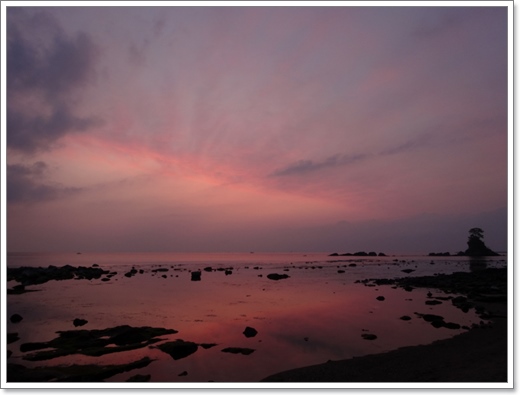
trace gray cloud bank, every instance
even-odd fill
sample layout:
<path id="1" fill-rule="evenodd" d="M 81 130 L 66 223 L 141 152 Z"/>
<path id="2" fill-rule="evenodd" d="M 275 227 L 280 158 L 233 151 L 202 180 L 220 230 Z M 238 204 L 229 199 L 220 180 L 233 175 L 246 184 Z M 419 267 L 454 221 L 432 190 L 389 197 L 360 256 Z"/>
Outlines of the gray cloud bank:
<path id="1" fill-rule="evenodd" d="M 78 98 L 78 92 L 92 80 L 97 56 L 99 51 L 87 34 L 79 33 L 71 37 L 67 36 L 53 17 L 43 11 L 30 14 L 21 8 L 8 8 L 7 42 L 7 147 L 23 152 L 31 153 L 41 150 L 49 149 L 56 140 L 70 132 L 87 130 L 101 121 L 93 117 L 83 117 L 75 114 L 74 104 Z"/>
<path id="2" fill-rule="evenodd" d="M 58 184 L 47 183 L 44 181 L 47 170 L 47 165 L 43 162 L 39 161 L 30 166 L 18 165 L 7 165 L 6 191 L 7 195 L 7 202 L 12 203 L 38 203 L 68 196 L 78 192 L 82 189 L 71 187 L 64 187 Z"/>

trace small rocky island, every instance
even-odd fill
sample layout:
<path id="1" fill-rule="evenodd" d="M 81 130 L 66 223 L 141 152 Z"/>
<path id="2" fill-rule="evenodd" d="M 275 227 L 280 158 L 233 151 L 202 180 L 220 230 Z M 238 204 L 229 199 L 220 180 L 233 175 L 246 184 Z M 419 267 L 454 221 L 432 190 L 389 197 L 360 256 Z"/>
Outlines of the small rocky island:
<path id="1" fill-rule="evenodd" d="M 459 256 L 471 256 L 475 257 L 490 256 L 499 256 L 500 254 L 496 253 L 486 246 L 482 239 L 484 231 L 480 228 L 473 228 L 469 230 L 469 237 L 467 243 L 468 247 L 465 251 L 461 251 L 454 255 Z M 449 256 L 452 255 L 448 252 L 436 253 L 433 252 L 428 254 L 431 256 Z"/>

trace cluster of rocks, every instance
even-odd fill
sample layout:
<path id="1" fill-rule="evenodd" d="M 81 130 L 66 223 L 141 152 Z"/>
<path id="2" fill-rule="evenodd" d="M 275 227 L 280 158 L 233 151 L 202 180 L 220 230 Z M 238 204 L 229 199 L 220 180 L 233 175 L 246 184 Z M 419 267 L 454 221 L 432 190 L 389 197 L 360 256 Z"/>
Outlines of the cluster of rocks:
<path id="1" fill-rule="evenodd" d="M 62 267 L 58 267 L 51 265 L 46 268 L 38 267 L 29 267 L 7 268 L 7 281 L 15 280 L 23 286 L 42 284 L 52 280 L 64 280 L 75 279 L 79 280 L 84 279 L 88 280 L 97 279 L 110 272 L 97 267 L 75 267 L 68 265 Z"/>
<path id="2" fill-rule="evenodd" d="M 368 252 L 362 251 L 358 251 L 360 252 L 350 253 L 344 253 L 340 254 L 336 253 L 329 254 L 329 256 L 378 256 L 383 257 L 387 255 L 382 252 L 377 253 L 373 251 L 366 253 Z"/>

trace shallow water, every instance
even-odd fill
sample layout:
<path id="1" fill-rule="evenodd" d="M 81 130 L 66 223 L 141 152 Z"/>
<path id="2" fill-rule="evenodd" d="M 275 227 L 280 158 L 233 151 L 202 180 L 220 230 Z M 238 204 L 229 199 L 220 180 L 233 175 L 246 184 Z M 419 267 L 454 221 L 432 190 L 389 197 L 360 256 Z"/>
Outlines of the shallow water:
<path id="1" fill-rule="evenodd" d="M 150 374 L 153 382 L 199 382 L 210 381 L 227 382 L 258 381 L 271 374 L 288 369 L 385 351 L 404 346 L 426 344 L 438 339 L 447 338 L 464 331 L 442 328 L 436 329 L 413 313 L 430 313 L 443 316 L 446 321 L 468 326 L 481 320 L 472 309 L 466 314 L 453 306 L 449 300 L 435 306 L 425 305 L 429 290 L 436 296 L 447 296 L 439 291 L 415 288 L 411 293 L 388 286 L 368 287 L 355 281 L 370 278 L 388 278 L 476 270 L 485 265 L 489 267 L 505 267 L 507 257 L 498 257 L 476 262 L 464 257 L 330 257 L 325 254 L 86 254 L 40 254 L 8 255 L 8 266 L 90 266 L 97 263 L 103 269 L 119 272 L 110 281 L 92 280 L 75 280 L 53 281 L 27 288 L 41 291 L 7 296 L 7 316 L 16 313 L 22 315 L 23 321 L 15 325 L 7 320 L 7 332 L 18 332 L 21 339 L 6 347 L 14 353 L 8 361 L 33 366 L 84 363 L 114 364 L 131 362 L 147 356 L 155 360 L 149 366 L 114 376 L 106 381 L 123 381 L 136 374 Z M 162 327 L 175 329 L 179 333 L 160 337 L 166 340 L 181 339 L 198 343 L 218 343 L 215 347 L 199 350 L 185 358 L 176 360 L 153 346 L 96 357 L 77 355 L 57 358 L 42 362 L 23 361 L 19 347 L 21 343 L 50 340 L 56 337 L 56 331 L 75 329 L 71 321 L 81 317 L 89 322 L 80 329 L 101 329 L 121 325 Z M 223 271 L 202 271 L 202 281 L 191 281 L 191 271 L 207 268 L 233 268 L 230 276 Z M 222 353 L 225 347 L 246 347 L 256 350 L 250 355 Z M 247 325 L 259 331 L 255 337 L 247 338 L 242 333 Z M 266 278 L 269 273 L 288 274 L 289 278 L 276 281 Z M 130 278 L 123 276 L 132 266 L 145 272 Z M 364 340 L 362 334 L 376 334 L 377 340 Z M 159 267 L 168 268 L 167 272 L 151 272 Z M 409 321 L 399 320 L 404 314 L 413 318 Z M 403 269 L 413 269 L 412 274 L 403 273 Z M 385 301 L 376 300 L 377 296 L 385 296 Z"/>

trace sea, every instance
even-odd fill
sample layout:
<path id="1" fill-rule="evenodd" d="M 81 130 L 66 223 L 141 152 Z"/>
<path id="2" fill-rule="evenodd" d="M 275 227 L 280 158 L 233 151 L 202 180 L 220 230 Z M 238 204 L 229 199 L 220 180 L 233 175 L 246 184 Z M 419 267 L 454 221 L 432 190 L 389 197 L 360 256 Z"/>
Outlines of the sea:
<path id="1" fill-rule="evenodd" d="M 414 289 L 410 291 L 388 285 L 368 286 L 362 281 L 368 279 L 447 274 L 459 271 L 481 270 L 486 267 L 507 267 L 507 255 L 482 259 L 452 256 L 399 255 L 377 256 L 332 256 L 328 253 L 258 253 L 106 253 L 72 252 L 68 253 L 7 253 L 7 267 L 98 266 L 115 274 L 108 279 L 74 279 L 48 282 L 26 287 L 37 292 L 7 295 L 7 317 L 17 313 L 24 318 L 18 324 L 6 319 L 7 333 L 18 333 L 19 340 L 6 346 L 12 353 L 7 362 L 30 367 L 69 365 L 119 365 L 149 357 L 153 360 L 148 366 L 113 375 L 107 382 L 125 382 L 138 374 L 156 383 L 257 382 L 270 375 L 290 369 L 389 351 L 401 347 L 426 344 L 462 333 L 472 326 L 485 324 L 474 309 L 464 312 L 454 306 L 443 292 L 433 289 Z M 121 325 L 157 327 L 175 329 L 178 333 L 161 336 L 162 343 L 181 339 L 199 344 L 213 344 L 210 348 L 198 347 L 197 351 L 183 358 L 175 359 L 157 347 L 158 343 L 133 350 L 112 353 L 97 357 L 74 354 L 43 361 L 29 361 L 19 347 L 24 343 L 49 341 L 57 337 L 59 331 L 105 329 Z M 461 329 L 435 328 L 420 317 L 421 313 L 442 315 L 446 322 L 460 323 Z M 230 348 L 254 350 L 246 355 L 222 352 Z M 77 317 L 88 322 L 77 329 L 72 323 Z M 193 271 L 201 271 L 200 281 L 191 281 Z M 244 333 L 248 326 L 257 333 L 247 338 Z M 438 298 L 439 305 L 425 304 L 433 298 Z M 283 278 L 275 280 L 268 274 L 280 274 Z M 133 269 L 138 273 L 129 277 L 124 275 Z M 12 288 L 17 282 L 7 281 L 7 288 Z"/>

